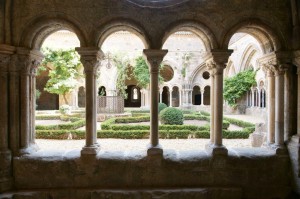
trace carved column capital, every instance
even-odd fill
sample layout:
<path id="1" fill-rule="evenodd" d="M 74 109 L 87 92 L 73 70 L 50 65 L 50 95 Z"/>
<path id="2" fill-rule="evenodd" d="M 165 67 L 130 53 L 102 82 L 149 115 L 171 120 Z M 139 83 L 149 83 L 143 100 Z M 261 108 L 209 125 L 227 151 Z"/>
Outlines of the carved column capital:
<path id="1" fill-rule="evenodd" d="M 0 72 L 8 72 L 9 68 L 9 66 L 11 63 L 12 58 L 12 54 L 16 53 L 15 52 L 15 48 L 16 47 L 3 44 L 0 44 Z"/>
<path id="2" fill-rule="evenodd" d="M 222 74 L 224 69 L 226 68 L 227 63 L 230 56 L 233 52 L 233 50 L 227 50 L 213 49 L 211 52 L 206 55 L 206 65 L 211 74 L 211 76 Z"/>
<path id="3" fill-rule="evenodd" d="M 17 60 L 14 60 L 18 63 L 14 63 L 18 65 L 17 67 L 21 72 L 22 74 L 27 75 L 35 75 L 36 70 L 42 61 L 42 60 L 44 57 L 42 53 L 40 51 L 27 49 L 25 48 L 17 48 Z"/>
<path id="4" fill-rule="evenodd" d="M 83 64 L 85 74 L 86 73 L 93 73 L 96 75 L 97 70 L 100 65 L 101 60 L 103 60 L 104 56 L 104 54 L 100 49 L 99 47 L 82 47 L 74 49 L 77 51 L 81 57 L 80 58 L 82 64 Z"/>
<path id="5" fill-rule="evenodd" d="M 150 73 L 158 73 L 159 71 L 159 67 L 165 55 L 167 54 L 168 50 L 164 50 L 150 49 L 144 49 L 143 52 L 144 56 L 146 59 L 147 65 L 148 63 Z"/>

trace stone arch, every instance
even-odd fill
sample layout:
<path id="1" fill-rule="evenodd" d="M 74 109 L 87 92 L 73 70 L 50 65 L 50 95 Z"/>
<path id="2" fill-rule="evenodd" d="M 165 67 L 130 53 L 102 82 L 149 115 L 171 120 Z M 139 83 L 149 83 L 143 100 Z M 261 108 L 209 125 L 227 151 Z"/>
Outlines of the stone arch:
<path id="1" fill-rule="evenodd" d="M 230 18 L 227 27 L 230 27 L 227 29 L 225 29 L 225 34 L 220 38 L 223 38 L 221 44 L 221 48 L 226 49 L 228 48 L 230 39 L 233 35 L 238 32 L 241 32 L 249 34 L 259 41 L 259 42 L 264 55 L 265 54 L 284 48 L 285 44 L 285 43 L 282 38 L 281 40 L 278 35 L 275 33 L 274 29 L 267 25 L 260 19 L 254 18 L 242 19 L 243 17 L 234 16 L 236 17 L 234 19 Z"/>
<path id="2" fill-rule="evenodd" d="M 180 105 L 180 90 L 179 86 L 175 85 L 174 85 L 172 89 L 172 96 L 171 94 L 172 98 L 172 106 L 175 107 L 179 107 Z"/>
<path id="3" fill-rule="evenodd" d="M 162 103 L 165 103 L 168 107 L 170 104 L 170 93 L 169 95 L 170 90 L 169 86 L 163 86 L 162 91 L 162 101 L 161 99 Z"/>
<path id="4" fill-rule="evenodd" d="M 145 47 L 145 49 L 149 48 L 151 44 L 148 35 L 142 26 L 136 22 L 128 19 L 124 20 L 125 19 L 115 19 L 105 24 L 101 24 L 101 26 L 97 28 L 94 34 L 94 41 L 95 45 L 100 46 L 100 48 L 108 36 L 109 37 L 112 33 L 120 31 L 128 31 L 134 34 L 141 39 Z"/>
<path id="5" fill-rule="evenodd" d="M 81 25 L 73 19 L 68 16 L 60 14 L 60 15 L 51 16 L 47 15 L 45 15 L 37 17 L 27 25 L 25 26 L 27 27 L 23 32 L 20 38 L 19 45 L 23 47 L 27 47 L 31 49 L 39 49 L 46 38 L 53 33 L 60 30 L 68 30 L 74 32 L 77 36 L 80 42 L 80 46 L 83 47 L 87 46 L 87 40 L 83 31 L 80 29 Z"/>
<path id="6" fill-rule="evenodd" d="M 169 37 L 170 36 L 176 32 L 181 31 L 188 31 L 193 33 L 198 36 L 203 43 L 205 47 L 206 51 L 210 51 L 211 49 L 218 48 L 218 44 L 215 36 L 209 27 L 208 27 L 204 24 L 198 22 L 190 21 L 180 21 L 170 25 L 167 29 L 166 27 L 165 33 L 162 39 L 162 46 Z"/>
<path id="7" fill-rule="evenodd" d="M 233 74 L 236 74 L 236 72 L 234 64 L 232 61 L 232 60 L 229 59 L 228 63 L 224 71 L 224 75 L 225 77 L 229 77 Z"/>
<path id="8" fill-rule="evenodd" d="M 82 86 L 80 87 L 79 87 L 77 95 L 78 95 L 78 107 L 85 107 L 86 101 L 85 96 L 86 98 L 86 92 L 84 87 Z"/>
<path id="9" fill-rule="evenodd" d="M 191 82 L 195 82 L 194 81 L 197 75 L 201 70 L 206 68 L 206 63 L 204 63 L 200 64 L 191 74 L 190 79 Z"/>
<path id="10" fill-rule="evenodd" d="M 192 90 L 193 88 L 192 93 L 192 104 L 195 105 L 201 105 L 202 101 L 203 101 L 201 93 L 201 88 L 198 84 L 194 84 L 196 85 L 193 85 Z"/>
<path id="11" fill-rule="evenodd" d="M 205 105 L 210 105 L 211 90 L 211 89 L 210 85 L 206 85 L 204 88 L 203 103 Z"/>
<path id="12" fill-rule="evenodd" d="M 240 71 L 246 70 L 249 65 L 251 61 L 251 60 L 255 54 L 255 53 L 260 52 L 262 51 L 255 45 L 256 44 L 250 43 L 246 48 L 244 52 L 243 53 L 240 65 L 241 66 Z"/>

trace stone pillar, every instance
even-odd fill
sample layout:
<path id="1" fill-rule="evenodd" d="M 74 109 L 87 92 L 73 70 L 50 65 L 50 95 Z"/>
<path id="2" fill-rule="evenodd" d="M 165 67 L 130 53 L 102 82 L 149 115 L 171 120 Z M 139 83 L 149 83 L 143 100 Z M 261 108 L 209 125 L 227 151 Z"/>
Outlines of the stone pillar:
<path id="1" fill-rule="evenodd" d="M 199 104 L 203 106 L 204 104 L 204 95 L 205 89 L 204 89 L 202 90 L 201 91 L 201 104 Z"/>
<path id="2" fill-rule="evenodd" d="M 180 99 L 179 103 L 179 107 L 182 107 L 182 90 L 180 90 L 179 93 L 179 101 Z"/>
<path id="3" fill-rule="evenodd" d="M 12 181 L 12 155 L 9 144 L 10 137 L 9 132 L 9 117 L 9 103 L 10 105 L 9 98 L 9 69 L 11 65 L 12 59 L 12 55 L 15 49 L 12 46 L 0 45 L 0 91 L 1 95 L 0 102 L 0 156 L 0 193 L 11 189 Z"/>
<path id="4" fill-rule="evenodd" d="M 159 90 L 160 94 L 160 103 L 162 103 L 162 95 L 163 89 L 161 89 Z"/>
<path id="5" fill-rule="evenodd" d="M 297 82 L 298 86 L 297 90 L 298 88 L 297 95 L 297 119 L 298 117 L 297 126 L 297 135 L 300 136 L 300 124 L 299 120 L 300 116 L 300 65 L 298 66 L 297 67 L 297 75 L 298 77 Z"/>
<path id="6" fill-rule="evenodd" d="M 257 99 L 258 105 L 258 107 L 261 108 L 261 89 L 257 89 L 258 94 L 257 95 L 258 101 Z"/>
<path id="7" fill-rule="evenodd" d="M 34 127 L 35 115 L 35 73 L 36 69 L 39 65 L 43 58 L 42 54 L 38 51 L 35 51 L 24 48 L 17 48 L 18 62 L 18 66 L 20 69 L 20 100 L 21 111 L 20 115 L 21 120 L 20 127 L 20 154 L 27 154 L 35 151 L 38 149 L 34 141 L 35 133 Z"/>
<path id="8" fill-rule="evenodd" d="M 267 139 L 268 144 L 274 144 L 275 142 L 275 83 L 274 72 L 270 69 L 267 70 L 268 84 L 268 91 L 267 96 L 268 104 L 267 102 L 268 118 L 267 124 L 268 128 L 268 132 Z"/>
<path id="9" fill-rule="evenodd" d="M 275 68 L 275 141 L 276 147 L 280 147 L 280 148 L 284 146 L 284 79 L 285 69 L 283 65 L 279 65 L 279 66 Z"/>
<path id="10" fill-rule="evenodd" d="M 173 89 L 171 88 L 169 88 L 169 107 L 170 107 L 174 106 L 172 104 L 172 95 Z"/>
<path id="11" fill-rule="evenodd" d="M 255 105 L 255 94 L 253 86 L 251 89 L 252 97 L 251 101 L 252 99 L 252 103 L 251 107 L 254 107 Z"/>
<path id="12" fill-rule="evenodd" d="M 211 104 L 213 116 L 211 124 L 211 128 L 213 125 L 213 132 L 212 130 L 213 138 L 213 143 L 210 147 L 212 150 L 213 155 L 227 155 L 228 151 L 222 144 L 222 136 L 223 114 L 223 72 L 226 66 L 229 57 L 233 51 L 231 50 L 212 50 L 207 61 L 206 62 L 207 66 L 211 72 L 212 80 L 212 94 L 213 100 Z"/>
<path id="13" fill-rule="evenodd" d="M 162 155 L 163 151 L 159 144 L 158 133 L 158 81 L 159 67 L 164 57 L 167 53 L 168 52 L 167 50 L 145 49 L 144 48 L 143 52 L 148 64 L 150 72 L 150 86 L 151 96 L 150 117 L 150 143 L 147 152 L 148 155 Z"/>
<path id="14" fill-rule="evenodd" d="M 86 102 L 86 144 L 81 151 L 81 155 L 96 155 L 99 150 L 100 150 L 100 146 L 97 142 L 97 99 L 97 89 L 96 84 L 97 76 L 97 70 L 104 55 L 98 47 L 79 47 L 81 48 L 76 48 L 76 52 L 77 51 L 81 57 L 81 61 L 83 65 L 85 74 Z"/>

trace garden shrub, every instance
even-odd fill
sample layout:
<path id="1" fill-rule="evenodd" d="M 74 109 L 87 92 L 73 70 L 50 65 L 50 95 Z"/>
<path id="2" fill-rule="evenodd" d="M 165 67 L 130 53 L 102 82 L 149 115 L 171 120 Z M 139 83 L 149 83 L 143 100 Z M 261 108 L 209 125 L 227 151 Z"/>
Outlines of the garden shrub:
<path id="1" fill-rule="evenodd" d="M 228 120 L 223 120 L 223 124 L 222 129 L 228 129 L 229 125 L 230 127 L 230 122 L 226 121 Z"/>
<path id="2" fill-rule="evenodd" d="M 83 126 L 85 126 L 85 120 L 80 118 L 69 118 L 69 121 L 71 121 L 71 123 L 62 124 L 46 125 L 36 125 L 35 128 L 37 130 L 74 130 Z"/>
<path id="3" fill-rule="evenodd" d="M 35 119 L 38 120 L 59 120 L 60 118 L 60 114 L 52 114 L 50 115 L 36 115 Z"/>
<path id="4" fill-rule="evenodd" d="M 65 104 L 63 106 L 62 104 L 59 108 L 60 113 L 63 114 L 70 114 L 71 110 L 71 107 L 69 105 Z"/>
<path id="5" fill-rule="evenodd" d="M 159 103 L 158 106 L 158 113 L 159 113 L 166 108 L 167 108 L 167 105 L 163 103 Z"/>
<path id="6" fill-rule="evenodd" d="M 161 124 L 178 125 L 182 125 L 183 123 L 183 114 L 181 110 L 171 107 L 167 107 L 169 108 L 166 108 L 160 112 L 159 116 Z"/>
<path id="7" fill-rule="evenodd" d="M 113 138 L 130 139 L 137 139 L 148 138 L 150 133 L 149 134 L 149 130 L 128 130 L 122 131 L 104 130 L 100 130 L 102 131 L 97 131 L 97 137 L 100 138 Z"/>

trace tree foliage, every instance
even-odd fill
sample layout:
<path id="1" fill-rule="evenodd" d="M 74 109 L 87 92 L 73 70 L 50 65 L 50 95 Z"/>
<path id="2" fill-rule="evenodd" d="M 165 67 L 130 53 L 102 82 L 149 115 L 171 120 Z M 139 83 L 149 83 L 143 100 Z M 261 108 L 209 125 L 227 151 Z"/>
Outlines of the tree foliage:
<path id="1" fill-rule="evenodd" d="M 44 90 L 50 93 L 61 95 L 63 95 L 65 102 L 68 103 L 65 95 L 73 89 L 74 89 L 77 83 L 77 80 L 80 76 L 79 71 L 80 67 L 82 67 L 79 56 L 74 50 L 52 50 L 47 48 L 42 50 L 45 56 L 44 61 L 43 59 L 41 70 L 48 68 L 49 70 L 49 76 L 50 78 L 46 84 Z"/>
<path id="2" fill-rule="evenodd" d="M 127 99 L 127 93 L 126 91 L 127 87 L 125 83 L 126 79 L 130 79 L 129 75 L 128 74 L 129 72 L 130 60 L 126 55 L 119 53 L 117 53 L 112 56 L 112 59 L 114 63 L 114 64 L 117 68 L 117 80 L 116 85 L 117 91 L 119 96 L 121 96 L 125 99 Z"/>
<path id="3" fill-rule="evenodd" d="M 236 100 L 242 97 L 252 86 L 256 84 L 255 75 L 256 75 L 256 71 L 252 70 L 246 70 L 236 74 L 235 76 L 228 78 L 227 77 L 224 81 L 224 98 L 228 103 L 229 105 L 233 107 L 236 106 Z"/>
<path id="4" fill-rule="evenodd" d="M 145 60 L 142 56 L 140 56 L 135 59 L 135 65 L 133 68 L 133 74 L 138 83 L 138 86 L 142 88 L 147 88 L 150 82 L 150 75 L 149 68 Z M 159 83 L 162 83 L 163 81 L 163 79 L 159 73 Z M 163 66 L 164 65 L 160 65 L 160 70 L 162 70 Z"/>

